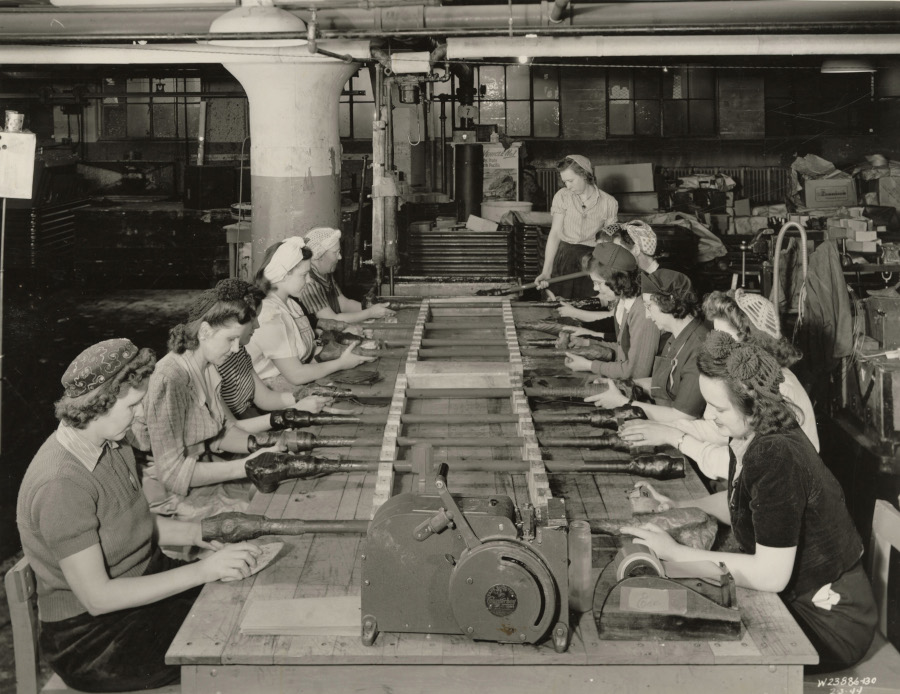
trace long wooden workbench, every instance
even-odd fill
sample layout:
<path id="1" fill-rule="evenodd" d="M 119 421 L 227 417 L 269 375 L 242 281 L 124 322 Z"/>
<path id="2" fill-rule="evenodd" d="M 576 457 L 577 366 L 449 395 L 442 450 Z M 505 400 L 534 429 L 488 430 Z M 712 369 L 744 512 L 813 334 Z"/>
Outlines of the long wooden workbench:
<path id="1" fill-rule="evenodd" d="M 817 655 L 776 594 L 737 589 L 744 627 L 741 641 L 600 641 L 590 612 L 574 618 L 572 642 L 566 652 L 558 654 L 548 642 L 538 646 L 474 642 L 461 635 L 379 634 L 373 646 L 365 647 L 356 636 L 243 636 L 239 626 L 251 601 L 360 594 L 361 535 L 319 535 L 277 538 L 286 544 L 278 559 L 262 572 L 241 582 L 208 584 L 167 653 L 167 662 L 181 666 L 183 693 L 355 692 L 433 693 L 454 691 L 529 692 L 665 691 L 670 692 L 801 692 L 803 665 L 817 662 Z M 377 487 L 384 484 L 384 463 L 379 472 L 344 474 L 285 483 L 273 494 L 257 494 L 249 511 L 276 518 L 369 520 L 379 501 Z M 622 474 L 552 474 L 547 476 L 551 495 L 564 498 L 568 520 L 629 517 L 632 511 L 627 496 L 636 479 Z M 449 489 L 456 494 L 508 494 L 519 507 L 534 500 L 532 471 L 520 474 L 453 471 L 453 461 L 461 456 L 513 460 L 521 449 L 495 446 L 486 448 L 435 448 L 434 458 L 450 462 Z M 507 396 L 441 398 L 404 398 L 403 412 L 419 414 L 512 414 L 516 401 Z M 522 435 L 521 427 L 513 423 L 455 424 L 415 424 L 416 437 L 451 438 Z M 690 469 L 686 478 L 654 483 L 664 493 L 676 499 L 697 498 L 707 491 Z M 379 369 L 387 379 L 370 390 L 385 395 L 393 391 L 397 372 L 411 371 L 405 352 L 381 359 Z M 373 438 L 384 426 L 345 424 L 323 428 L 323 434 Z M 616 549 L 613 537 L 593 537 L 594 571 L 599 571 Z M 337 450 L 348 458 L 391 459 L 384 446 L 381 451 L 359 448 Z M 413 475 L 393 473 L 390 494 L 413 490 Z M 549 309 L 515 308 L 516 321 L 549 316 Z M 411 326 L 423 317 L 413 309 L 400 312 L 400 321 Z M 573 424 L 565 427 L 565 435 L 591 434 Z M 396 460 L 407 460 L 409 449 L 395 448 Z M 387 404 L 367 407 L 367 412 L 388 412 Z M 404 331 L 392 329 L 393 340 Z"/>

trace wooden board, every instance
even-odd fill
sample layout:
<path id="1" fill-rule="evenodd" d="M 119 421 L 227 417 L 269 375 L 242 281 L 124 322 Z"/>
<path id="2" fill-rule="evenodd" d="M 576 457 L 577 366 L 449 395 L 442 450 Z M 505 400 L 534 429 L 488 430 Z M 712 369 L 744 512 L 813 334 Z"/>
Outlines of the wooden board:
<path id="1" fill-rule="evenodd" d="M 347 596 L 283 599 L 277 600 L 254 600 L 249 602 L 241 623 L 240 629 L 242 634 L 277 635 L 294 635 L 303 636 L 328 635 L 354 637 L 358 636 L 361 622 L 360 601 L 358 594 Z"/>

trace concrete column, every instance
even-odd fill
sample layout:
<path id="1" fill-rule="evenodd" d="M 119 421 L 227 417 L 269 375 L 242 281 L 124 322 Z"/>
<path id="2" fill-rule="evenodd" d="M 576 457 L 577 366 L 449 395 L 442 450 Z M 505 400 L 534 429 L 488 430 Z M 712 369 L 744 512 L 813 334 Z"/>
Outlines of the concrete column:
<path id="1" fill-rule="evenodd" d="M 240 81 L 248 96 L 250 112 L 253 261 L 256 268 L 268 246 L 289 236 L 301 235 L 315 226 L 340 227 L 340 185 L 341 155 L 338 108 L 340 94 L 347 81 L 358 69 L 358 63 L 346 64 L 333 59 L 311 57 L 308 62 L 289 64 L 224 63 L 225 68 Z"/>

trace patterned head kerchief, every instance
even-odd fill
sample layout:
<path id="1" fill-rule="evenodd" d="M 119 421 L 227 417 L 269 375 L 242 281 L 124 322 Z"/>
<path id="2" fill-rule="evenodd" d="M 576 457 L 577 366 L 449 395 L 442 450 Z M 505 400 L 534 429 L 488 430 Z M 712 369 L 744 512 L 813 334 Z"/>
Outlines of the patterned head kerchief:
<path id="1" fill-rule="evenodd" d="M 61 380 L 66 397 L 75 398 L 91 392 L 112 378 L 137 355 L 139 349 L 127 338 L 118 338 L 104 341 L 87 348 L 68 366 Z"/>
<path id="2" fill-rule="evenodd" d="M 735 302 L 756 329 L 777 339 L 781 337 L 779 318 L 774 305 L 766 298 L 758 294 L 746 292 L 740 288 L 735 291 Z"/>
<path id="3" fill-rule="evenodd" d="M 650 225 L 640 220 L 625 223 L 623 226 L 628 234 L 644 255 L 652 256 L 655 254 L 657 246 L 657 238 L 655 233 Z"/>
<path id="4" fill-rule="evenodd" d="M 337 229 L 325 227 L 318 227 L 309 231 L 304 238 L 307 246 L 313 254 L 313 259 L 319 259 L 331 248 L 339 242 L 341 237 L 341 232 Z"/>

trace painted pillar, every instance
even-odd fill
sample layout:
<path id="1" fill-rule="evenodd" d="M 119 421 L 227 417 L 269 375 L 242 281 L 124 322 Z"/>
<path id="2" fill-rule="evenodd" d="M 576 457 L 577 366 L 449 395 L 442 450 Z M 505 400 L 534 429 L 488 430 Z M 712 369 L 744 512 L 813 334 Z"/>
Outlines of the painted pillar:
<path id="1" fill-rule="evenodd" d="M 340 94 L 347 81 L 358 69 L 358 64 L 340 62 L 333 59 L 313 57 L 300 63 L 223 63 L 243 87 L 248 95 L 250 114 L 252 211 L 252 239 L 254 268 L 258 266 L 268 246 L 289 236 L 301 235 L 315 226 L 340 227 L 340 189 L 341 151 L 338 107 Z"/>

